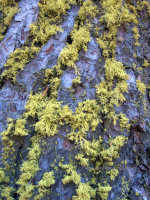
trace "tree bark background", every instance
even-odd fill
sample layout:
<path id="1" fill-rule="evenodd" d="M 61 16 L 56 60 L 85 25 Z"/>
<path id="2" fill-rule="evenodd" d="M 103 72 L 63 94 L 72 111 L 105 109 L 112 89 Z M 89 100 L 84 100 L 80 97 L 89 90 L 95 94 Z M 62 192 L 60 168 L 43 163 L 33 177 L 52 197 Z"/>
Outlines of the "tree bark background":
<path id="1" fill-rule="evenodd" d="M 13 171 L 10 176 L 8 181 L 1 181 L 2 174 L 0 174 L 1 199 L 34 199 L 38 193 L 39 187 L 39 182 L 42 178 L 44 173 L 53 171 L 56 182 L 49 187 L 43 186 L 43 191 L 47 188 L 49 192 L 39 199 L 63 200 L 72 199 L 96 199 L 121 200 L 125 199 L 144 200 L 150 200 L 150 63 L 150 23 L 147 4 L 139 10 L 137 9 L 138 14 L 137 19 L 139 23 L 138 26 L 140 46 L 134 45 L 135 40 L 133 36 L 133 23 L 125 24 L 123 21 L 117 29 L 115 54 L 114 58 L 124 66 L 125 72 L 129 77 L 127 81 L 128 88 L 128 92 L 124 92 L 125 100 L 120 106 L 114 105 L 115 114 L 123 113 L 127 118 L 131 128 L 123 130 L 121 129 L 118 121 L 115 123 L 107 118 L 103 112 L 98 113 L 101 119 L 93 132 L 90 127 L 85 135 L 86 140 L 92 142 L 95 137 L 97 141 L 100 135 L 103 140 L 102 145 L 105 150 L 109 148 L 108 142 L 111 136 L 112 141 L 118 136 L 124 136 L 128 139 L 122 147 L 119 147 L 119 157 L 113 160 L 114 164 L 110 166 L 105 163 L 99 166 L 99 172 L 91 172 L 97 166 L 90 163 L 92 158 L 89 159 L 89 166 L 84 166 L 75 159 L 76 155 L 82 152 L 79 142 L 68 140 L 67 134 L 71 131 L 71 125 L 67 124 L 58 126 L 59 132 L 53 136 L 46 135 L 40 138 L 40 146 L 41 152 L 37 162 L 38 162 L 39 169 L 28 182 L 28 185 L 32 185 L 35 187 L 30 192 L 26 190 L 27 194 L 32 193 L 30 197 L 25 196 L 21 198 L 18 192 L 21 186 L 17 183 L 22 173 L 21 168 L 24 162 L 29 159 L 28 154 L 32 147 L 32 138 L 36 136 L 35 124 L 41 119 L 39 118 L 30 116 L 27 120 L 25 126 L 29 133 L 25 136 L 16 136 L 12 128 L 13 135 L 8 135 L 13 141 L 13 148 L 15 149 L 13 155 L 15 158 L 12 162 L 11 157 L 7 159 L 7 163 L 12 166 L 8 171 Z M 79 15 L 79 11 L 84 4 L 77 0 L 77 3 L 72 5 L 66 10 L 66 15 L 62 15 L 60 25 L 63 31 L 59 31 L 48 39 L 36 56 L 28 61 L 22 70 L 18 70 L 15 83 L 6 76 L 1 82 L 0 91 L 0 132 L 3 133 L 8 127 L 8 118 L 12 118 L 14 123 L 26 113 L 25 105 L 27 104 L 30 93 L 43 95 L 42 99 L 47 98 L 51 99 L 51 82 L 44 84 L 46 69 L 53 69 L 57 64 L 63 50 L 68 44 L 72 45 L 73 41 L 70 35 L 73 28 Z M 90 40 L 87 44 L 87 52 L 82 47 L 79 51 L 79 59 L 75 62 L 80 74 L 80 81 L 73 84 L 73 81 L 77 76 L 75 68 L 66 66 L 62 64 L 62 73 L 60 76 L 60 84 L 57 90 L 57 102 L 61 102 L 62 106 L 68 105 L 73 113 L 79 107 L 79 103 L 88 100 L 95 100 L 100 107 L 96 89 L 96 85 L 106 79 L 106 61 L 112 57 L 104 58 L 104 49 L 98 44 L 95 28 L 90 28 Z M 24 45 L 30 34 L 30 25 L 37 21 L 39 14 L 38 0 L 20 0 L 18 11 L 13 18 L 10 25 L 7 30 L 4 38 L 0 43 L 0 71 L 2 75 L 6 69 L 4 65 L 7 61 L 11 53 Z M 89 196 L 79 195 L 78 190 L 80 184 L 76 184 L 71 181 L 65 185 L 62 181 L 65 176 L 66 172 L 60 165 L 60 163 L 66 164 L 71 163 L 76 167 L 76 171 L 81 177 L 81 183 L 88 183 L 91 188 L 86 190 Z M 98 35 L 104 32 L 109 32 L 109 29 L 105 23 L 99 23 L 99 19 L 103 16 L 103 7 L 100 7 L 103 1 L 93 1 L 92 3 L 102 10 L 91 21 L 92 27 L 100 27 Z M 6 178 L 9 174 L 3 161 L 4 145 L 4 139 L 1 135 L 0 152 L 1 157 L 0 164 L 0 169 L 4 169 Z M 116 169 L 120 172 L 112 181 L 108 175 L 111 169 Z M 123 1 L 122 6 L 129 4 L 136 8 L 138 3 L 144 2 L 131 0 L 132 1 Z M 145 88 L 139 89 L 137 79 L 144 83 Z M 90 192 L 92 187 L 96 191 L 92 198 Z M 113 81 L 114 87 L 119 79 L 117 76 Z M 8 186 L 14 189 L 10 192 L 4 189 Z M 96 177 L 96 183 L 92 184 L 92 177 Z M 3 190 L 11 196 L 11 198 L 3 194 Z M 95 162 L 101 162 L 100 155 Z M 98 184 L 102 185 L 104 190 L 100 190 Z M 144 67 L 144 62 L 149 64 Z M 112 187 L 110 192 L 108 186 Z M 84 113 L 89 112 L 84 110 Z"/>

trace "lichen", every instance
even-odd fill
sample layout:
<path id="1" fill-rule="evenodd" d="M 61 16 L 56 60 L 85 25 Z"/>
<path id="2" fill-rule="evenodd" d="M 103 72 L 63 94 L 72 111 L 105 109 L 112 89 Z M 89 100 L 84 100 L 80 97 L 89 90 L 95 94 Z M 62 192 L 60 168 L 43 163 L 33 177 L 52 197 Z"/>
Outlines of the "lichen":
<path id="1" fill-rule="evenodd" d="M 59 31 L 63 31 L 62 30 L 59 25 L 59 24 L 62 20 L 61 16 L 66 14 L 66 12 L 70 7 L 71 5 L 77 3 L 73 0 L 70 1 L 66 0 L 59 0 L 56 2 L 55 0 L 51 1 L 52 0 L 46 0 L 48 1 L 41 0 L 39 4 L 38 3 L 40 10 L 39 15 L 37 20 L 34 24 L 30 25 L 30 33 L 25 43 L 22 47 L 18 48 L 13 52 L 10 55 L 5 65 L 3 66 L 7 69 L 2 73 L 1 80 L 1 82 L 5 76 L 13 81 L 17 80 L 16 79 L 16 77 L 19 71 L 23 69 L 25 65 L 30 60 L 34 58 L 41 48 L 48 40 L 48 39 Z"/>
<path id="2" fill-rule="evenodd" d="M 90 199 L 95 198 L 96 194 L 96 190 L 95 190 L 90 186 L 88 185 L 90 184 L 84 183 L 80 183 L 77 190 L 76 189 L 77 195 L 78 196 L 73 196 L 73 198 L 71 199 L 76 200 L 92 200 Z"/>
<path id="3" fill-rule="evenodd" d="M 16 184 L 20 186 L 17 192 L 19 195 L 19 199 L 24 200 L 30 199 L 32 197 L 34 189 L 35 186 L 32 184 L 32 180 L 38 170 L 39 170 L 38 161 L 39 158 L 41 153 L 41 149 L 39 143 L 39 137 L 37 136 L 33 136 L 32 139 L 32 144 L 31 148 L 29 148 L 28 156 L 26 157 L 29 158 L 25 161 L 23 163 L 20 169 L 21 173 L 20 177 L 19 178 L 16 183 Z"/>
<path id="4" fill-rule="evenodd" d="M 112 189 L 112 188 L 109 184 L 105 184 L 103 187 L 100 183 L 98 186 L 98 190 L 99 194 L 102 199 L 103 200 L 107 200 L 108 196 L 108 194 Z"/>
<path id="5" fill-rule="evenodd" d="M 144 95 L 146 90 L 146 85 L 140 80 L 136 80 L 137 87 L 141 94 Z"/>
<path id="6" fill-rule="evenodd" d="M 54 173 L 52 172 L 45 172 L 42 178 L 38 183 L 38 192 L 37 196 L 34 197 L 34 200 L 39 200 L 46 196 L 46 195 L 50 193 L 50 188 L 54 183 L 55 185 Z"/>
<path id="7" fill-rule="evenodd" d="M 17 13 L 18 9 L 18 5 L 19 1 L 15 0 L 0 0 L 0 12 L 2 12 L 2 16 L 0 20 L 0 41 L 5 37 L 5 33 L 10 25 L 11 22 L 15 14 Z"/>

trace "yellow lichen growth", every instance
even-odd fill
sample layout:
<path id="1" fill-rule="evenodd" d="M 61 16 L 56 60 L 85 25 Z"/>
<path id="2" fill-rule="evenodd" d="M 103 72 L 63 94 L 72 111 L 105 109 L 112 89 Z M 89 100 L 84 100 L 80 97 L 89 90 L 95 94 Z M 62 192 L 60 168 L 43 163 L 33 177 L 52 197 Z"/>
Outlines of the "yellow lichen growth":
<path id="1" fill-rule="evenodd" d="M 77 194 L 77 196 L 73 196 L 72 200 L 90 200 L 94 198 L 95 198 L 96 194 L 96 190 L 94 189 L 90 186 L 89 185 L 88 183 L 80 183 L 78 189 L 76 190 Z"/>
<path id="2" fill-rule="evenodd" d="M 133 43 L 137 46 L 140 46 L 139 40 L 140 36 L 138 32 L 138 28 L 136 26 L 132 28 L 133 34 L 134 40 L 135 38 L 135 43 Z"/>
<path id="3" fill-rule="evenodd" d="M 145 59 L 143 65 L 143 67 L 149 67 L 150 65 L 149 61 Z"/>
<path id="4" fill-rule="evenodd" d="M 59 63 L 63 64 L 64 65 L 70 67 L 75 67 L 75 63 L 78 59 L 78 53 L 82 48 L 85 52 L 87 49 L 87 45 L 90 40 L 91 40 L 90 35 L 90 33 L 87 27 L 85 26 L 82 27 L 82 26 L 78 29 L 74 28 L 71 33 L 71 37 L 73 41 L 72 44 L 68 44 L 61 52 L 59 58 Z"/>
<path id="5" fill-rule="evenodd" d="M 59 1 L 51 0 L 46 0 L 48 1 L 41 0 L 39 4 L 40 12 L 39 11 L 39 16 L 36 22 L 30 26 L 30 31 L 29 38 L 21 48 L 17 48 L 13 53 L 11 53 L 9 58 L 4 66 L 7 69 L 2 73 L 1 80 L 6 76 L 14 81 L 16 80 L 16 74 L 17 76 L 19 70 L 23 70 L 23 69 L 25 65 L 30 59 L 34 58 L 41 48 L 48 40 L 51 36 L 55 34 L 59 31 L 61 31 L 59 24 L 62 20 L 61 16 L 67 13 L 65 12 L 70 8 L 71 4 L 77 3 L 73 0 L 70 1 L 66 0 L 57 0 Z"/>
<path id="6" fill-rule="evenodd" d="M 52 172 L 45 172 L 42 178 L 38 183 L 38 195 L 34 197 L 34 200 L 39 200 L 46 196 L 46 195 L 50 193 L 50 189 L 51 185 L 55 184 L 54 173 Z"/>
<path id="7" fill-rule="evenodd" d="M 30 149 L 29 147 L 28 157 L 27 155 L 28 159 L 25 161 L 24 161 L 20 169 L 21 173 L 21 174 L 17 182 L 15 183 L 18 184 L 20 186 L 17 192 L 19 195 L 19 199 L 23 200 L 27 200 L 31 198 L 33 194 L 33 191 L 35 186 L 33 185 L 32 184 L 32 179 L 36 173 L 39 169 L 38 164 L 38 160 L 40 156 L 41 152 L 40 146 L 39 143 L 39 137 L 37 136 L 33 136 L 32 139 L 32 145 Z"/>
<path id="8" fill-rule="evenodd" d="M 107 200 L 108 196 L 108 194 L 112 189 L 112 188 L 109 184 L 105 184 L 103 187 L 101 184 L 98 184 L 98 192 L 102 200 Z"/>
<path id="9" fill-rule="evenodd" d="M 16 121 L 14 135 L 21 136 L 27 136 L 28 134 L 27 130 L 25 130 L 25 128 L 26 120 L 24 119 L 17 119 Z"/>
<path id="10" fill-rule="evenodd" d="M 2 73 L 1 79 L 5 77 L 6 75 L 8 79 L 9 78 L 12 78 L 13 82 L 14 81 L 16 80 L 16 76 L 19 70 L 23 70 L 24 65 L 28 62 L 29 58 L 30 55 L 30 58 L 33 58 L 33 54 L 34 56 L 38 51 L 40 49 L 36 48 L 34 48 L 34 52 L 32 48 L 32 52 L 30 47 L 28 47 L 23 48 L 23 47 L 21 48 L 23 49 L 18 48 L 13 52 L 9 55 L 9 58 L 4 66 L 5 68 L 6 66 L 6 70 Z"/>
<path id="11" fill-rule="evenodd" d="M 129 119 L 127 118 L 125 114 L 121 113 L 118 114 L 119 122 L 119 123 L 121 130 L 124 130 L 126 128 L 128 131 L 130 128 Z"/>
<path id="12" fill-rule="evenodd" d="M 1 194 L 1 198 L 2 197 L 8 200 L 13 200 L 15 199 L 11 196 L 15 189 L 12 187 L 8 187 L 10 186 L 6 187 L 2 190 Z"/>
<path id="13" fill-rule="evenodd" d="M 15 149 L 13 148 L 14 142 L 12 138 L 13 136 L 13 131 L 15 126 L 13 121 L 12 119 L 8 119 L 8 122 L 7 129 L 1 133 L 2 139 L 3 149 L 3 153 L 2 158 L 3 156 L 3 162 L 5 162 L 10 156 L 11 158 L 10 154 L 11 155 L 14 153 Z M 7 162 L 6 163 L 7 165 Z"/>
<path id="14" fill-rule="evenodd" d="M 101 4 L 102 6 L 102 11 L 103 15 L 101 17 L 99 21 L 100 23 L 105 24 L 106 28 L 106 31 L 102 32 L 100 36 L 97 40 L 97 42 L 103 50 L 103 55 L 105 59 L 112 57 L 113 59 L 115 56 L 116 40 L 118 29 L 121 25 L 122 24 L 128 24 L 133 22 L 134 24 L 138 24 L 137 15 L 137 13 L 133 6 L 128 6 L 128 4 L 123 4 L 122 0 L 103 0 Z M 136 33 L 136 37 L 138 36 Z"/>
<path id="15" fill-rule="evenodd" d="M 112 169 L 108 172 L 105 173 L 109 175 L 110 175 L 110 180 L 113 181 L 115 180 L 116 176 L 118 176 L 119 172 L 117 169 Z"/>
<path id="16" fill-rule="evenodd" d="M 78 142 L 80 139 L 80 143 L 83 137 L 84 138 L 88 130 L 89 132 L 90 128 L 93 132 L 94 130 L 95 132 L 96 128 L 101 121 L 98 115 L 99 111 L 99 107 L 96 102 L 95 100 L 90 100 L 88 99 L 82 102 L 79 102 L 78 106 L 76 109 L 70 122 L 71 127 L 72 131 L 67 135 L 68 139 L 74 141 Z"/>
<path id="17" fill-rule="evenodd" d="M 35 123 L 35 130 L 39 133 L 44 136 L 53 136 L 58 133 L 58 129 L 60 125 L 69 124 L 71 125 L 71 132 L 72 133 L 68 134 L 68 139 L 77 141 L 83 137 L 85 137 L 87 131 L 91 129 L 92 131 L 96 131 L 95 130 L 101 120 L 100 119 L 98 115 L 99 111 L 99 107 L 96 102 L 96 100 L 91 100 L 87 99 L 87 100 L 79 103 L 74 113 L 70 110 L 68 106 L 62 106 L 61 103 L 53 99 L 51 100 L 47 98 L 42 98 L 41 94 L 38 94 L 34 95 L 30 94 L 28 102 L 26 106 L 26 113 L 24 114 L 26 118 L 31 116 L 32 117 L 38 116 L 38 122 Z"/>
<path id="18" fill-rule="evenodd" d="M 84 158 L 84 155 L 82 154 L 77 154 L 75 157 L 75 159 L 79 161 L 82 166 L 87 167 L 88 167 L 89 163 L 88 164 L 89 160 L 90 159 Z"/>
<path id="19" fill-rule="evenodd" d="M 100 111 L 104 114 L 105 114 L 108 119 L 113 121 L 114 125 L 116 125 L 116 120 L 118 120 L 118 118 L 115 114 L 114 106 L 119 106 L 126 100 L 124 96 L 124 93 L 127 92 L 128 88 L 127 81 L 129 77 L 125 71 L 122 63 L 117 61 L 114 59 L 107 59 L 104 68 L 105 66 L 105 80 L 100 82 L 101 83 L 97 86 L 96 87 L 96 92 L 99 100 L 100 106 Z"/>
<path id="20" fill-rule="evenodd" d="M 9 179 L 9 178 L 5 176 L 5 173 L 3 169 L 1 167 L 0 170 L 0 184 L 4 182 L 7 183 L 8 183 Z"/>
<path id="21" fill-rule="evenodd" d="M 97 7 L 92 1 L 93 0 L 86 0 L 88 1 L 84 1 L 82 7 L 80 8 L 78 16 L 79 16 L 80 20 L 84 21 L 89 15 L 91 18 L 94 18 L 98 12 Z"/>
<path id="22" fill-rule="evenodd" d="M 0 12 L 2 12 L 2 18 L 0 20 L 0 42 L 4 37 L 6 35 L 4 35 L 12 20 L 14 15 L 17 13 L 18 7 L 18 2 L 14 0 L 0 0 Z"/>
<path id="23" fill-rule="evenodd" d="M 124 144 L 127 138 L 124 136 L 117 136 L 116 138 L 111 141 L 110 146 L 109 148 L 102 151 L 101 151 L 100 155 L 101 153 L 102 158 L 108 162 L 109 165 L 109 161 L 111 164 L 114 158 L 115 159 L 119 157 L 119 153 L 118 153 L 120 149 Z"/>
<path id="24" fill-rule="evenodd" d="M 75 167 L 75 165 L 74 167 L 71 163 L 67 165 L 61 164 L 59 165 L 62 169 L 66 171 L 66 174 L 62 180 L 63 184 L 67 184 L 71 182 L 75 183 L 77 186 L 79 184 L 81 179 L 80 175 L 76 172 Z"/>
<path id="25" fill-rule="evenodd" d="M 144 95 L 146 90 L 146 85 L 140 80 L 136 80 L 137 87 L 141 94 Z"/>
<path id="26" fill-rule="evenodd" d="M 78 85 L 82 84 L 81 83 L 80 77 L 76 77 L 76 78 L 72 80 L 72 86 L 75 87 Z"/>

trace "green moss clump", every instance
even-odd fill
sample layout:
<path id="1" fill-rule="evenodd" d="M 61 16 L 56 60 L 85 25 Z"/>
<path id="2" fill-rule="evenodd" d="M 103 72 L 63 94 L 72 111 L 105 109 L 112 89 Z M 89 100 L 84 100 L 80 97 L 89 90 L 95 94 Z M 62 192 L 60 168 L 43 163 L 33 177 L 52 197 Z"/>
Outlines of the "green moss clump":
<path id="1" fill-rule="evenodd" d="M 46 195 L 50 193 L 50 189 L 51 185 L 55 184 L 54 173 L 52 172 L 45 172 L 42 178 L 38 183 L 38 195 L 34 197 L 34 200 L 39 200 L 46 196 Z"/>
<path id="2" fill-rule="evenodd" d="M 28 134 L 28 132 L 25 128 L 26 120 L 24 119 L 17 119 L 16 121 L 14 135 L 21 136 L 27 136 Z"/>
<path id="3" fill-rule="evenodd" d="M 0 184 L 3 183 L 8 183 L 9 182 L 9 178 L 7 177 L 6 176 L 4 170 L 5 169 L 0 168 Z"/>

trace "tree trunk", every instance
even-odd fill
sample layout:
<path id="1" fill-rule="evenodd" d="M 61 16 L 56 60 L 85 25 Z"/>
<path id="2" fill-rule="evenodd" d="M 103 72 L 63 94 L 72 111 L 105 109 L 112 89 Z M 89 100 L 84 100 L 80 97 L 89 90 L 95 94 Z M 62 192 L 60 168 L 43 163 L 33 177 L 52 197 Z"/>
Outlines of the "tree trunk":
<path id="1" fill-rule="evenodd" d="M 150 85 L 150 0 L 132 0 L 85 0 L 19 0 L 10 1 L 0 0 L 0 98 L 0 199 L 31 200 L 29 199 L 74 200 L 117 200 L 122 199 L 146 200 L 150 199 Z"/>

